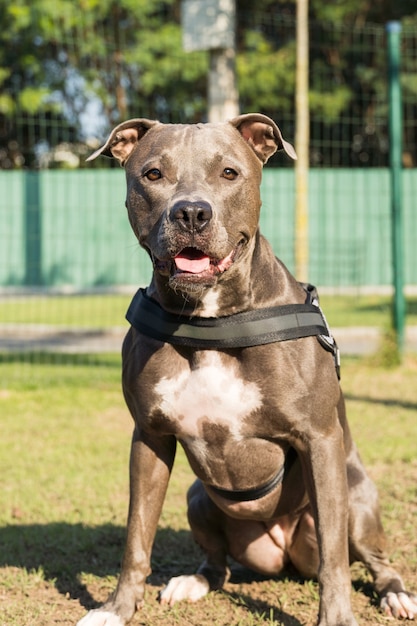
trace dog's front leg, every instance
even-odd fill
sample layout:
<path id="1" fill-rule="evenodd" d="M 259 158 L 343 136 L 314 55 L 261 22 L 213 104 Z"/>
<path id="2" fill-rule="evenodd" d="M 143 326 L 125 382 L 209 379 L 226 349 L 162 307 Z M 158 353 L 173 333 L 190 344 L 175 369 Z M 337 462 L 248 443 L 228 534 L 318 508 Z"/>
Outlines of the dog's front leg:
<path id="1" fill-rule="evenodd" d="M 345 459 L 342 429 L 338 421 L 322 432 L 309 433 L 308 439 L 304 441 L 304 453 L 300 454 L 309 496 L 314 510 L 320 561 L 318 576 L 320 588 L 320 602 L 318 626 L 358 626 L 353 616 L 350 599 L 351 581 L 348 550 L 348 494 Z"/>
<path id="2" fill-rule="evenodd" d="M 123 626 L 131 620 L 136 610 L 142 605 L 146 578 L 150 572 L 150 560 L 152 547 L 168 484 L 170 474 L 174 460 L 176 447 L 175 439 L 171 437 L 151 437 L 145 433 L 135 430 L 132 441 L 130 460 L 130 498 L 126 546 L 122 564 L 121 572 L 116 590 L 101 608 L 90 611 L 76 626 Z"/>

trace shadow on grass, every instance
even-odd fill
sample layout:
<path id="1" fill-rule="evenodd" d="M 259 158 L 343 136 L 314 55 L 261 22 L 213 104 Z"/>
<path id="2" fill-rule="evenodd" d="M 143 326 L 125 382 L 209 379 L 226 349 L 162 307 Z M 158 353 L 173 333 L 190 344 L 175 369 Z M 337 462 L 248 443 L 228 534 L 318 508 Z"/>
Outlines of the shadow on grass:
<path id="1" fill-rule="evenodd" d="M 417 403 L 413 402 L 403 401 L 399 399 L 394 399 L 374 398 L 367 396 L 362 396 L 354 394 L 346 394 L 345 392 L 344 396 L 346 401 L 352 401 L 363 402 L 371 404 L 381 404 L 379 405 L 398 407 L 406 409 L 413 410 L 413 411 L 417 409 Z"/>
<path id="2" fill-rule="evenodd" d="M 293 616 L 279 609 L 277 606 L 252 597 L 246 594 L 231 592 L 224 592 L 236 604 L 244 606 L 253 614 L 259 616 L 265 615 L 271 620 L 285 626 L 300 626 L 306 622 L 301 622 Z M 367 577 L 364 569 L 364 579 L 356 575 L 352 580 L 352 586 L 355 590 L 368 598 L 372 606 L 379 609 L 379 597 L 370 581 L 366 579 Z M 271 580 L 270 577 L 263 576 L 254 572 L 249 569 L 237 565 L 237 567 L 233 568 L 230 583 L 237 584 Z M 283 582 L 296 583 L 302 589 L 307 580 L 308 584 L 312 583 L 315 586 L 317 594 L 319 594 L 318 582 L 303 578 L 295 569 L 293 566 L 289 565 L 287 569 L 283 571 L 281 576 L 275 578 L 274 580 L 282 580 Z"/>
<path id="3" fill-rule="evenodd" d="M 258 599 L 255 599 L 246 594 L 226 593 L 226 596 L 230 598 L 234 603 L 243 607 L 253 615 L 264 619 L 266 623 L 276 623 L 285 626 L 302 626 L 303 622 L 300 622 L 297 618 L 292 616 L 269 603 Z"/>
<path id="4" fill-rule="evenodd" d="M 417 315 L 417 299 L 407 299 L 406 307 L 408 316 L 409 315 Z"/>
<path id="5" fill-rule="evenodd" d="M 0 567 L 16 567 L 31 571 L 41 571 L 46 581 L 53 582 L 59 592 L 79 601 L 87 609 L 95 608 L 99 605 L 79 578 L 82 573 L 104 578 L 119 576 L 126 532 L 125 527 L 108 524 L 96 527 L 60 522 L 46 524 L 10 525 L 0 528 Z M 181 574 L 194 573 L 201 560 L 201 553 L 194 543 L 188 530 L 177 531 L 169 529 L 158 529 L 152 556 L 152 573 L 148 580 L 149 585 L 157 587 L 164 584 L 173 576 Z"/>
<path id="6" fill-rule="evenodd" d="M 366 313 L 375 313 L 386 312 L 390 313 L 392 309 L 392 299 L 389 297 L 384 297 L 379 299 L 373 303 L 367 302 L 363 302 L 359 299 L 355 306 L 360 311 Z M 406 299 L 406 313 L 409 315 L 417 315 L 417 298 L 408 296 Z"/>
<path id="7" fill-rule="evenodd" d="M 79 580 L 79 575 L 84 572 L 103 577 L 117 574 L 120 567 L 120 559 L 126 529 L 111 524 L 95 527 L 87 527 L 80 524 L 60 523 L 21 525 L 10 525 L 0 529 L 0 565 L 24 568 L 28 571 L 42 571 L 45 579 L 54 583 L 59 592 L 70 597 L 80 599 L 87 608 L 92 608 L 95 603 L 92 597 L 89 597 L 85 587 Z"/>
<path id="8" fill-rule="evenodd" d="M 222 591 L 235 604 L 243 607 L 248 611 L 259 618 L 264 616 L 266 623 L 277 623 L 283 626 L 302 626 L 302 623 L 295 617 L 279 608 L 279 597 L 274 604 L 252 597 L 246 593 L 229 591 Z M 230 584 L 239 586 L 243 584 L 248 585 L 254 582 L 261 581 L 272 581 L 271 577 L 260 574 L 238 564 L 231 565 L 231 573 Z M 302 585 L 305 580 L 298 575 L 296 571 L 292 570 L 284 570 L 281 575 L 274 578 L 273 580 L 281 580 L 295 582 Z"/>
<path id="9" fill-rule="evenodd" d="M 374 588 L 372 583 L 368 580 L 357 578 L 352 581 L 352 585 L 355 590 L 360 593 L 366 597 L 370 600 L 370 604 L 378 610 L 380 606 L 380 598 L 376 592 Z"/>
<path id="10" fill-rule="evenodd" d="M 79 601 L 86 610 L 97 608 L 99 604 L 79 578 L 82 573 L 105 579 L 119 574 L 125 539 L 125 528 L 110 524 L 94 527 L 59 522 L 50 524 L 12 525 L 0 528 L 0 566 L 23 568 L 27 571 L 42 571 L 45 579 L 54 583 L 59 592 Z M 188 530 L 175 530 L 169 528 L 158 530 L 152 557 L 152 573 L 148 579 L 148 584 L 156 588 L 166 583 L 172 576 L 194 573 L 201 560 L 201 553 L 194 543 Z M 302 626 L 300 621 L 272 604 L 241 593 L 223 591 L 233 603 L 244 606 L 249 612 L 258 617 L 264 615 L 286 626 Z M 231 584 L 249 583 L 269 578 L 237 565 L 232 568 Z M 377 604 L 375 594 L 371 585 L 359 579 L 354 581 L 354 587 L 370 598 L 373 603 Z M 284 573 L 286 580 L 303 584 L 303 579 L 293 569 Z"/>
<path id="11" fill-rule="evenodd" d="M 34 351 L 28 351 L 26 352 L 0 352 L 0 364 L 10 365 L 26 363 L 38 365 L 49 365 L 102 366 L 121 369 L 121 355 L 114 353 L 75 353 Z"/>

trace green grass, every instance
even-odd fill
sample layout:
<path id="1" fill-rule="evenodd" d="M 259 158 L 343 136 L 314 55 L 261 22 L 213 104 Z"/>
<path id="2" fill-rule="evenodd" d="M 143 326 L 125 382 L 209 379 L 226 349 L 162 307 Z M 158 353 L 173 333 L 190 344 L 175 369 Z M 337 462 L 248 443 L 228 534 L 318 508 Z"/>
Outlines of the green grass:
<path id="1" fill-rule="evenodd" d="M 375 295 L 358 295 L 357 296 L 339 295 L 324 295 L 320 296 L 320 300 L 321 306 L 331 326 L 336 327 L 373 326 L 380 328 L 389 328 L 391 321 L 392 300 L 389 296 Z M 407 325 L 417 325 L 417 298 L 409 296 L 406 300 Z"/>
<path id="2" fill-rule="evenodd" d="M 94 355 L 95 366 L 91 367 L 88 356 L 60 356 L 60 362 L 55 362 L 53 355 L 45 355 L 33 365 L 6 357 L 0 363 L 0 411 L 1 417 L 0 468 L 0 622 L 2 626 L 73 625 L 86 610 L 105 598 L 115 585 L 124 541 L 128 494 L 128 457 L 132 423 L 120 391 L 120 359 L 115 355 Z M 351 426 L 363 458 L 380 487 L 384 520 L 390 536 L 394 557 L 410 587 L 417 588 L 417 555 L 415 534 L 417 458 L 416 416 L 417 410 L 417 361 L 410 358 L 400 367 L 389 369 L 378 368 L 368 359 L 347 359 L 343 361 L 342 380 L 346 393 Z M 156 602 L 157 589 L 172 575 L 194 571 L 201 558 L 188 533 L 184 494 L 193 477 L 180 450 L 160 523 L 153 555 L 153 573 L 149 581 L 146 606 L 132 623 L 161 626 L 226 624 L 248 626 L 282 625 L 289 626 L 312 625 L 317 611 L 318 591 L 316 584 L 290 575 L 278 580 L 239 580 L 228 584 L 225 592 L 215 594 L 195 605 L 181 604 L 169 611 Z M 359 568 L 353 570 L 355 610 L 360 623 L 388 624 L 372 604 L 372 594 L 367 595 L 367 575 Z"/>
<path id="3" fill-rule="evenodd" d="M 122 326 L 126 323 L 124 317 L 130 301 L 131 295 L 110 294 L 102 295 L 95 295 L 57 296 L 3 297 L 0 301 L 0 323 L 19 324 L 47 324 L 70 327 L 89 327 L 108 328 L 114 326 Z M 361 295 L 356 296 L 338 295 L 331 296 L 325 295 L 321 296 L 321 304 L 330 325 L 334 327 L 357 326 L 375 326 L 381 328 L 388 328 L 390 324 L 391 306 L 391 300 L 389 296 L 367 295 Z M 417 297 L 407 297 L 407 323 L 411 325 L 417 325 Z"/>
<path id="4" fill-rule="evenodd" d="M 48 296 L 4 297 L 0 300 L 0 323 L 17 324 L 43 324 L 70 327 L 88 328 L 92 327 L 105 328 L 127 325 L 125 321 L 125 314 L 134 292 L 132 289 L 132 295 L 108 294 L 63 296 Z"/>

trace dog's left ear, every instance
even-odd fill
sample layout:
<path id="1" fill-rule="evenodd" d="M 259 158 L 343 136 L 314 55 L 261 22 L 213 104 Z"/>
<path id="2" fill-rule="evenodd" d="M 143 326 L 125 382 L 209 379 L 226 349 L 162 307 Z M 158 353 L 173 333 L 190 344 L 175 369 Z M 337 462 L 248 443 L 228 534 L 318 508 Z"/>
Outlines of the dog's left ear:
<path id="1" fill-rule="evenodd" d="M 297 155 L 293 146 L 283 138 L 281 131 L 272 119 L 262 114 L 250 114 L 241 115 L 229 121 L 240 133 L 243 138 L 248 143 L 260 160 L 264 163 L 278 150 L 283 150 L 293 159 L 297 159 Z"/>
<path id="2" fill-rule="evenodd" d="M 88 157 L 85 161 L 90 161 L 101 155 L 116 158 L 120 163 L 123 166 L 136 145 L 149 129 L 158 124 L 160 122 L 143 118 L 135 118 L 122 123 L 115 127 L 112 131 L 105 144 Z"/>

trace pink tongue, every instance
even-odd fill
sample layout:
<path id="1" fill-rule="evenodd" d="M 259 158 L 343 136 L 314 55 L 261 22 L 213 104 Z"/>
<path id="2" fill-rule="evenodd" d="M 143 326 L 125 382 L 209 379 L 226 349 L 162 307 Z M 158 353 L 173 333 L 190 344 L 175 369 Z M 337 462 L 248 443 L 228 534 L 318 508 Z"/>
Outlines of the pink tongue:
<path id="1" fill-rule="evenodd" d="M 178 270 L 195 274 L 200 273 L 210 268 L 210 259 L 208 256 L 202 255 L 197 258 L 190 258 L 190 256 L 184 255 L 181 253 L 175 257 L 175 263 Z"/>

